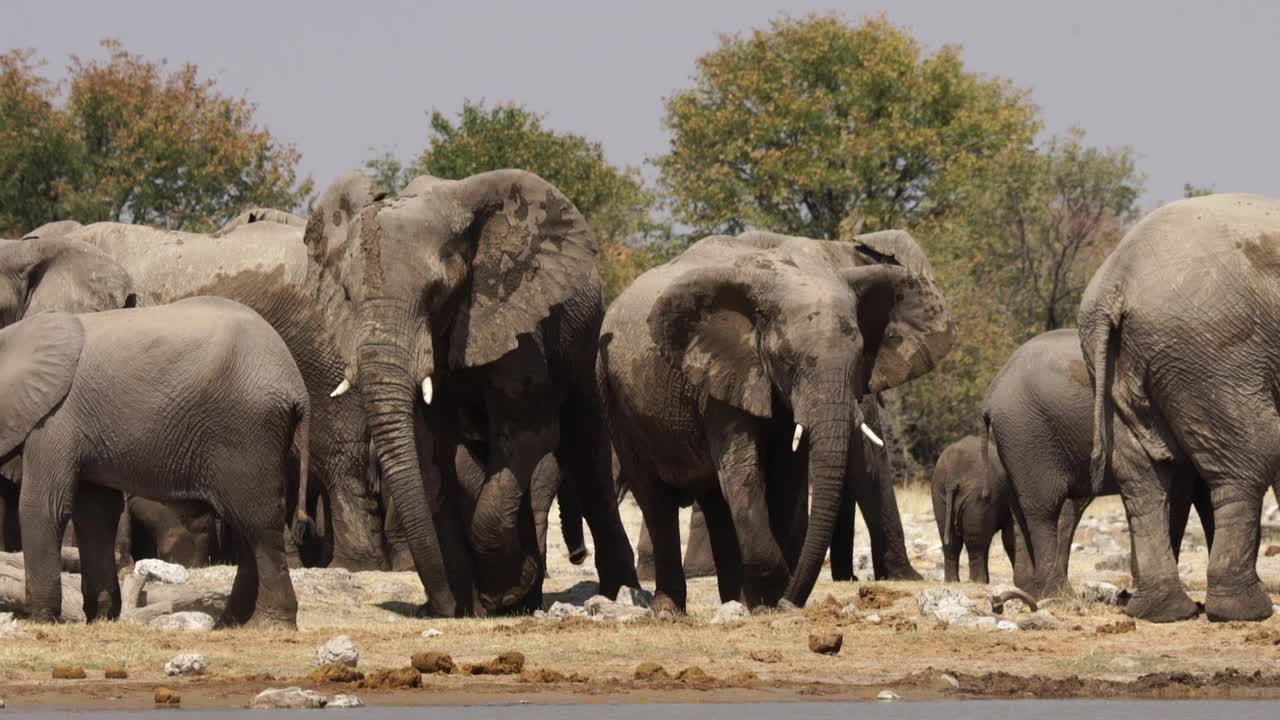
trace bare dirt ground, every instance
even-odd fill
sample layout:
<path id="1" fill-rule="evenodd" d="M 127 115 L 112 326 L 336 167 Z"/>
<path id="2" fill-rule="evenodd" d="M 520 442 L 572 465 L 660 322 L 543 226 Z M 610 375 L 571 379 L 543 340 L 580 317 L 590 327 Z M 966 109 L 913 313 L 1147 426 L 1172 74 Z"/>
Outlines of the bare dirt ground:
<path id="1" fill-rule="evenodd" d="M 526 617 L 473 620 L 418 620 L 411 613 L 425 599 L 417 576 L 406 573 L 348 573 L 336 570 L 294 571 L 301 607 L 298 632 L 241 629 L 190 634 L 115 623 L 52 626 L 20 625 L 33 639 L 0 639 L 0 695 L 12 708 L 129 709 L 152 707 L 154 688 L 164 685 L 181 693 L 183 708 L 243 708 L 260 689 L 292 685 L 355 694 L 377 704 L 617 702 L 873 698 L 888 689 L 906 698 L 1128 696 L 1185 697 L 1280 697 L 1280 622 L 1212 624 L 1203 619 L 1173 624 L 1127 623 L 1120 608 L 1077 600 L 1052 602 L 1045 607 L 1061 624 L 1054 630 L 987 631 L 949 627 L 921 615 L 915 593 L 941 584 L 941 554 L 926 488 L 911 488 L 900 495 L 908 547 L 926 583 L 834 583 L 822 577 L 805 611 L 761 613 L 735 625 L 708 624 L 719 603 L 714 577 L 690 580 L 689 616 L 673 621 L 595 622 L 577 617 L 557 622 Z M 1071 567 L 1074 585 L 1097 579 L 1129 588 L 1127 528 L 1118 498 L 1104 498 L 1090 508 L 1078 534 Z M 526 657 L 524 673 L 515 675 L 424 674 L 421 688 L 395 688 L 373 676 L 378 670 L 409 667 L 411 655 L 426 651 L 446 652 L 458 666 L 490 660 L 504 651 L 518 651 Z M 559 599 L 579 605 L 594 593 L 594 568 L 570 566 L 558 530 L 550 533 L 547 605 Z M 363 686 L 314 678 L 316 648 L 340 633 L 350 636 L 360 653 L 358 670 L 368 676 Z M 1207 555 L 1198 522 L 1193 518 L 1182 557 L 1183 577 L 1194 598 L 1202 600 Z M 194 679 L 165 678 L 164 664 L 178 653 L 200 653 L 207 659 L 207 675 Z M 810 633 L 842 632 L 844 648 L 835 656 L 809 650 Z M 1259 556 L 1259 573 L 1280 603 L 1280 556 Z M 229 589 L 233 568 L 193 571 L 192 583 Z M 1010 583 L 1012 570 L 997 542 L 992 552 L 993 583 Z M 858 521 L 858 574 L 871 576 L 865 529 Z M 86 680 L 52 680 L 50 671 L 59 666 L 84 667 Z M 976 600 L 980 610 L 990 609 L 982 586 L 952 585 Z M 623 513 L 634 543 L 640 515 L 629 499 Z M 128 680 L 104 680 L 105 669 L 127 669 Z M 1262 546 L 1280 545 L 1280 532 L 1266 531 Z M 638 674 L 643 662 L 662 666 Z M 857 613 L 840 610 L 857 602 Z"/>

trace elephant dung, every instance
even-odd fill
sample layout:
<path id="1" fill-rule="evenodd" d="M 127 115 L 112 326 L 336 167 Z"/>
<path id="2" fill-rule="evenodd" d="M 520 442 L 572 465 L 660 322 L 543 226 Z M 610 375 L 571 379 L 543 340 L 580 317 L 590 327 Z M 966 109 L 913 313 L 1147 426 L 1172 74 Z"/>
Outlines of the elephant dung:
<path id="1" fill-rule="evenodd" d="M 351 638 L 346 635 L 340 635 L 331 639 L 317 650 L 315 663 L 317 667 L 332 665 L 342 665 L 348 667 L 357 667 L 359 654 Z"/>
<path id="2" fill-rule="evenodd" d="M 808 639 L 808 644 L 810 651 L 818 654 L 835 655 L 839 653 L 842 647 L 843 641 L 843 634 L 834 632 L 812 633 Z"/>
<path id="3" fill-rule="evenodd" d="M 214 618 L 207 613 L 187 611 L 188 612 L 178 612 L 161 616 L 150 621 L 148 625 L 153 628 L 169 631 L 191 632 L 195 633 L 211 631 L 215 624 Z"/>
<path id="4" fill-rule="evenodd" d="M 411 658 L 411 663 L 416 670 L 423 674 L 452 674 L 456 667 L 451 657 L 444 653 L 427 651 L 414 654 Z"/>
<path id="5" fill-rule="evenodd" d="M 153 694 L 153 701 L 155 705 L 166 706 L 176 706 L 181 704 L 181 697 L 179 693 L 167 687 L 157 687 Z"/>
<path id="6" fill-rule="evenodd" d="M 643 662 L 635 668 L 634 679 L 641 681 L 653 681 L 670 680 L 670 674 L 659 664 L 652 662 Z"/>
<path id="7" fill-rule="evenodd" d="M 151 558 L 138 561 L 134 565 L 133 572 L 149 580 L 170 584 L 184 584 L 189 581 L 190 575 L 186 568 L 178 564 L 170 563 L 158 559 Z"/>
<path id="8" fill-rule="evenodd" d="M 365 675 L 357 670 L 343 665 L 335 665 L 321 666 L 307 675 L 307 680 L 316 683 L 355 683 L 365 680 Z"/>
<path id="9" fill-rule="evenodd" d="M 81 679 L 85 679 L 87 675 L 83 667 L 75 666 L 76 667 L 65 666 L 63 667 L 57 667 L 53 668 L 51 675 L 53 679 L 69 679 L 74 680 Z"/>
<path id="10" fill-rule="evenodd" d="M 373 672 L 359 682 L 358 687 L 368 689 L 389 689 L 420 688 L 422 684 L 422 676 L 414 667 L 406 667 L 395 669 L 386 669 Z"/>
<path id="11" fill-rule="evenodd" d="M 193 676 L 205 674 L 207 668 L 204 656 L 197 654 L 181 654 L 171 659 L 165 666 L 165 674 L 169 676 Z"/>
<path id="12" fill-rule="evenodd" d="M 128 679 L 128 671 L 122 667 L 109 667 L 104 672 L 104 679 L 115 679 L 119 680 Z"/>
<path id="13" fill-rule="evenodd" d="M 731 600 L 722 604 L 715 612 L 709 623 L 713 625 L 729 624 L 733 624 L 745 621 L 750 617 L 750 613 L 746 606 L 737 601 Z"/>
<path id="14" fill-rule="evenodd" d="M 464 673 L 468 675 L 512 675 L 519 674 L 523 669 L 525 662 L 525 658 L 521 652 L 512 651 L 503 653 L 493 660 L 464 666 Z"/>
<path id="15" fill-rule="evenodd" d="M 258 694 L 250 703 L 251 709 L 320 709 L 326 707 L 327 699 L 319 693 L 312 690 L 305 690 L 298 687 L 270 688 Z"/>

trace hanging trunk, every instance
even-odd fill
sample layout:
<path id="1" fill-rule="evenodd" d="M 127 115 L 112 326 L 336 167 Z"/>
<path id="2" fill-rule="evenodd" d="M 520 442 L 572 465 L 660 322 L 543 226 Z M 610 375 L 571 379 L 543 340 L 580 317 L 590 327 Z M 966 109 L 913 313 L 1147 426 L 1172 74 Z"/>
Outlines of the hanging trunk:
<path id="1" fill-rule="evenodd" d="M 522 542 L 520 530 L 521 516 L 525 509 L 525 494 L 511 468 L 502 468 L 488 478 L 477 499 L 471 526 L 472 547 L 476 555 L 477 575 L 482 601 L 488 609 L 499 609 L 513 606 L 525 597 L 541 576 L 541 563 L 536 548 L 528 548 Z M 530 507 L 528 521 L 533 521 Z"/>

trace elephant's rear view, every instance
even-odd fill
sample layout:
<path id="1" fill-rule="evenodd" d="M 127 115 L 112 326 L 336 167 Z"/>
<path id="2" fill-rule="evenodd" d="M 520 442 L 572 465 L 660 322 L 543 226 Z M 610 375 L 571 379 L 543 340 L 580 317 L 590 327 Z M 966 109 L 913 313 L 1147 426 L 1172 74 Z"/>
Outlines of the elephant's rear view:
<path id="1" fill-rule="evenodd" d="M 59 544 L 68 521 L 74 517 L 82 552 L 82 576 L 86 619 L 119 616 L 120 592 L 112 548 L 124 492 L 158 499 L 204 502 L 231 524 L 247 544 L 221 625 L 254 623 L 296 626 L 297 603 L 287 571 L 283 541 L 285 484 L 295 477 L 305 484 L 310 407 L 305 386 L 284 342 L 264 320 L 247 308 L 229 300 L 204 297 L 157 307 L 77 315 L 54 312 L 32 316 L 0 332 L 0 459 L 20 450 L 25 471 L 19 498 L 26 572 L 27 610 L 35 620 L 56 620 L 61 610 Z M 299 514 L 294 531 L 304 528 L 309 519 Z"/>

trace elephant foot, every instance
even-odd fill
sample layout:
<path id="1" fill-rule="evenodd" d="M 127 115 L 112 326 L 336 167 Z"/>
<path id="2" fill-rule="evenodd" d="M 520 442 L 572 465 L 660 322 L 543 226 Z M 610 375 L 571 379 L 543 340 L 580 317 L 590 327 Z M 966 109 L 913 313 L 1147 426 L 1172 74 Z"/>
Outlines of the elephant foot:
<path id="1" fill-rule="evenodd" d="M 923 576 L 912 567 L 908 565 L 904 568 L 893 568 L 889 569 L 884 580 L 891 581 L 903 581 L 918 582 L 924 580 Z"/>
<path id="2" fill-rule="evenodd" d="M 27 621 L 32 623 L 49 624 L 63 624 L 66 622 L 61 615 L 60 611 L 52 611 L 37 608 L 33 610 L 29 610 L 26 616 Z"/>
<path id="3" fill-rule="evenodd" d="M 262 629 L 274 629 L 297 630 L 296 611 L 292 613 L 284 611 L 258 608 L 243 626 L 247 628 Z"/>
<path id="4" fill-rule="evenodd" d="M 1173 622 L 1195 618 L 1199 612 L 1199 607 L 1186 593 L 1180 584 L 1162 585 L 1150 590 L 1141 589 L 1132 596 L 1125 607 L 1125 613 L 1131 617 L 1156 623 Z"/>
<path id="5" fill-rule="evenodd" d="M 576 566 L 583 564 L 590 554 L 585 546 L 580 546 L 569 551 L 568 558 L 570 563 Z"/>
<path id="6" fill-rule="evenodd" d="M 674 619 L 685 614 L 683 606 L 674 599 L 664 593 L 659 592 L 655 595 L 652 607 L 655 617 L 659 619 Z"/>
<path id="7" fill-rule="evenodd" d="M 835 582 L 858 582 L 858 577 L 851 571 L 844 571 L 832 570 L 832 580 Z"/>
<path id="8" fill-rule="evenodd" d="M 1206 594 L 1205 611 L 1209 620 L 1215 622 L 1240 621 L 1261 621 L 1270 618 L 1273 613 L 1272 601 L 1258 582 L 1235 592 L 1227 592 L 1211 590 Z"/>

